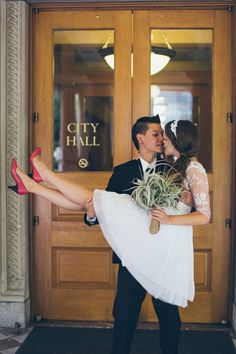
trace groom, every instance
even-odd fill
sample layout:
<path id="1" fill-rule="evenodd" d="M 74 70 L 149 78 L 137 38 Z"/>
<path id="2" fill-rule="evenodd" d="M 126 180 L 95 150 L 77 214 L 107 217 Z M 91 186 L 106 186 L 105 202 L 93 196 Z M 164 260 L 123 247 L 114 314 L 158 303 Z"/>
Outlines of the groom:
<path id="1" fill-rule="evenodd" d="M 152 117 L 142 117 L 137 120 L 132 129 L 132 140 L 136 148 L 139 152 L 139 159 L 135 160 L 131 160 L 115 167 L 106 190 L 121 193 L 131 194 L 133 185 L 133 181 L 137 178 L 141 179 L 147 168 L 155 169 L 162 169 L 161 164 L 158 168 L 158 161 L 161 161 L 160 155 L 163 151 L 163 131 L 161 125 L 159 115 Z M 142 304 L 146 295 L 146 291 L 121 263 L 117 256 L 113 251 L 113 263 L 119 263 L 117 291 L 114 303 L 113 312 L 114 322 L 113 335 L 112 354 L 127 354 L 129 353 L 133 337 L 136 327 Z M 178 345 L 180 332 L 181 322 L 177 306 L 166 303 L 158 299 L 152 298 L 154 309 L 159 320 L 160 332 L 160 345 L 162 349 L 162 354 L 178 354 Z M 86 224 L 91 226 L 98 223 L 97 219 L 91 211 L 88 211 L 84 219 Z"/>

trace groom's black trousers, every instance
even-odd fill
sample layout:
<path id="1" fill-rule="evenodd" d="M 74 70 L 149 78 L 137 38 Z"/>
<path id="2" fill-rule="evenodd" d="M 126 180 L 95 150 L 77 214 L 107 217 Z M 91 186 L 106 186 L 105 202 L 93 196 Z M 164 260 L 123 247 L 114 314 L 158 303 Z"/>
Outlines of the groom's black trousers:
<path id="1" fill-rule="evenodd" d="M 113 311 L 114 321 L 112 354 L 129 354 L 130 348 L 140 312 L 142 304 L 146 295 L 146 291 L 128 271 L 125 267 L 119 265 L 117 294 L 115 299 Z M 177 305 L 169 304 L 157 299 L 152 298 L 153 305 L 159 321 L 160 331 L 160 344 L 163 354 L 178 354 L 178 347 L 180 332 L 181 322 Z"/>

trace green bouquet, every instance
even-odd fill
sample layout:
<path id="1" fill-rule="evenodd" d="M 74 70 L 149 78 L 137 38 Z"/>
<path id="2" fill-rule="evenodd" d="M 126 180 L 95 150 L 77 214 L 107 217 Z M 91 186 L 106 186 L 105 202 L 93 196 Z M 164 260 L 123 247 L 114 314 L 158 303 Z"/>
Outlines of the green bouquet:
<path id="1" fill-rule="evenodd" d="M 138 179 L 133 182 L 135 186 L 132 192 L 131 196 L 140 207 L 147 210 L 150 210 L 154 208 L 162 208 L 164 209 L 169 207 L 173 208 L 177 208 L 177 205 L 181 197 L 183 191 L 183 187 L 179 182 L 179 174 L 175 171 L 173 167 L 165 164 L 169 170 L 160 172 L 144 173 L 142 180 Z M 150 226 L 150 233 L 154 234 L 158 232 L 160 227 L 159 223 L 160 222 L 152 218 Z"/>

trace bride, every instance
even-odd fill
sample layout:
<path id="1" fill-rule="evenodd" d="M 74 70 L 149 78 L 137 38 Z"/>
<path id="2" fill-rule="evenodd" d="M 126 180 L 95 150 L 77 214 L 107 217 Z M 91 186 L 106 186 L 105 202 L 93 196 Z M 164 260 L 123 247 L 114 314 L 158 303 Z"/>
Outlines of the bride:
<path id="1" fill-rule="evenodd" d="M 200 225 L 208 223 L 210 219 L 209 189 L 206 171 L 202 165 L 197 161 L 196 154 L 198 143 L 198 133 L 194 124 L 188 121 L 180 120 L 167 123 L 164 132 L 164 147 L 166 156 L 172 157 L 174 169 L 179 172 L 184 189 L 190 190 L 194 201 L 194 211 L 182 201 L 179 201 L 177 210 L 155 208 L 150 212 L 139 207 L 130 195 L 98 190 L 92 191 L 67 180 L 49 169 L 40 158 L 41 149 L 37 147 L 30 157 L 32 168 L 32 179 L 17 166 L 16 160 L 12 160 L 12 176 L 16 183 L 11 189 L 22 195 L 29 193 L 33 193 L 43 197 L 55 204 L 69 209 L 82 210 L 89 207 L 89 215 L 96 215 L 104 235 L 108 242 L 120 259 L 122 263 L 136 279 L 152 296 L 168 303 L 184 307 L 188 306 L 188 301 L 193 301 L 195 291 L 194 284 L 192 225 Z M 152 235 L 149 231 L 150 218 L 160 221 L 160 230 L 156 235 Z M 38 183 L 43 181 L 50 184 L 53 188 Z"/>

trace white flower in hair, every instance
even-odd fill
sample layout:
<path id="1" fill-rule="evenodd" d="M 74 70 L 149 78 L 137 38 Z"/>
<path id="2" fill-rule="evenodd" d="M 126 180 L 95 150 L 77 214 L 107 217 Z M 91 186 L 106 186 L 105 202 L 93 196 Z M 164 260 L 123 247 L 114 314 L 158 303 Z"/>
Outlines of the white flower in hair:
<path id="1" fill-rule="evenodd" d="M 178 124 L 178 120 L 177 122 L 176 120 L 172 122 L 170 126 L 170 130 L 172 131 L 175 136 L 176 137 L 177 137 L 176 130 Z"/>

